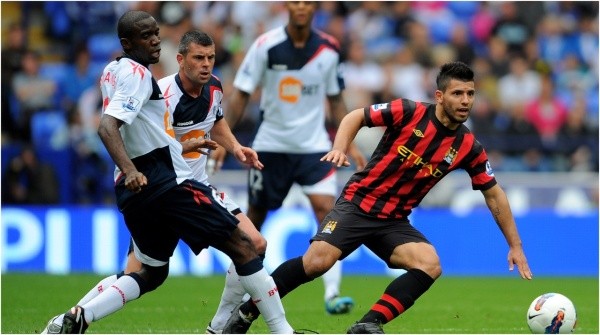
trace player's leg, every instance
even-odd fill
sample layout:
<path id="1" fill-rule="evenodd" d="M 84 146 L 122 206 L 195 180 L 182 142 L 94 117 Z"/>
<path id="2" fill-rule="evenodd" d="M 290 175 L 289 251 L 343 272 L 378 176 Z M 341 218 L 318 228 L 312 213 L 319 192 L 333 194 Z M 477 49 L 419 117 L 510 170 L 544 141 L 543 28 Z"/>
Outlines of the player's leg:
<path id="1" fill-rule="evenodd" d="M 240 282 L 240 279 L 232 262 L 226 273 L 224 289 L 217 309 L 207 328 L 207 332 L 212 333 L 221 333 L 226 322 L 229 318 L 233 310 L 243 299 L 246 293 Z M 236 217 L 240 222 L 237 226 L 249 236 L 259 255 L 263 260 L 266 247 L 266 241 L 246 215 L 241 212 L 237 206 Z"/>
<path id="2" fill-rule="evenodd" d="M 233 261 L 241 284 L 246 292 L 252 297 L 261 313 L 267 325 L 272 333 L 292 333 L 293 329 L 286 320 L 284 311 L 277 288 L 273 279 L 262 265 L 262 260 L 258 255 L 252 244 L 249 243 L 247 235 L 240 229 L 236 229 L 224 243 L 216 243 L 213 246 L 227 254 Z"/>
<path id="3" fill-rule="evenodd" d="M 382 229 L 383 236 L 377 241 L 366 245 L 392 268 L 406 269 L 407 271 L 394 280 L 389 284 L 380 298 L 360 320 L 348 329 L 348 333 L 377 333 L 383 331 L 381 326 L 391 321 L 410 308 L 421 295 L 429 289 L 434 282 L 441 274 L 441 268 L 438 256 L 433 246 L 426 240 L 424 236 L 407 222 L 395 223 L 398 227 L 393 231 Z"/>
<path id="4" fill-rule="evenodd" d="M 324 218 L 333 208 L 337 194 L 337 176 L 329 164 L 323 164 L 319 159 L 321 156 L 312 155 L 303 155 L 299 158 L 301 162 L 298 166 L 302 166 L 299 182 L 302 186 L 303 191 L 308 197 L 318 223 L 322 222 Z M 342 278 L 342 264 L 339 260 L 333 267 L 322 276 L 325 290 L 324 294 L 325 308 L 327 313 L 332 314 L 340 314 L 349 313 L 354 305 L 353 298 L 346 296 L 340 296 L 340 290 Z"/>

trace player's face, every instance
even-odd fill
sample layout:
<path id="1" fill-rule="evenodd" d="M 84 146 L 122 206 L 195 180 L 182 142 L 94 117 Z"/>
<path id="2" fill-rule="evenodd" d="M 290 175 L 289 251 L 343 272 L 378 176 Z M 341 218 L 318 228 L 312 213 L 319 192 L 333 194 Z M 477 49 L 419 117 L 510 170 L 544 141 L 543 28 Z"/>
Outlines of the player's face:
<path id="1" fill-rule="evenodd" d="M 306 27 L 310 25 L 317 7 L 316 2 L 312 1 L 289 1 L 285 3 L 289 13 L 289 23 L 294 26 L 298 28 Z"/>
<path id="2" fill-rule="evenodd" d="M 150 17 L 139 21 L 135 25 L 135 31 L 129 40 L 130 48 L 127 52 L 129 55 L 142 64 L 155 64 L 159 62 L 161 48 L 160 47 L 161 40 L 159 36 L 159 28 L 157 23 L 154 18 Z"/>
<path id="3" fill-rule="evenodd" d="M 181 57 L 180 66 L 187 78 L 196 85 L 202 85 L 206 83 L 210 80 L 215 62 L 216 53 L 214 44 L 210 46 L 204 46 L 194 43 L 190 43 L 188 52 L 185 56 Z"/>
<path id="4" fill-rule="evenodd" d="M 437 90 L 435 94 L 437 103 L 443 107 L 442 114 L 437 117 L 441 117 L 440 121 L 451 128 L 465 122 L 468 118 L 474 102 L 475 91 L 474 86 L 474 82 L 465 82 L 458 80 L 452 79 L 444 92 Z"/>

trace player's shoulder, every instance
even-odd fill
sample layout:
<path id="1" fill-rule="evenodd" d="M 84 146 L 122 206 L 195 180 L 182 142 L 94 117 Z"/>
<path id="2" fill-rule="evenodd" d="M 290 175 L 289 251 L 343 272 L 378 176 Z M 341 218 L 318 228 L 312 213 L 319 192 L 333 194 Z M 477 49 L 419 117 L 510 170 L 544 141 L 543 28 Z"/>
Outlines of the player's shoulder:
<path id="1" fill-rule="evenodd" d="M 254 42 L 257 49 L 267 50 L 273 46 L 278 44 L 286 40 L 288 36 L 285 31 L 285 26 L 280 26 L 265 32 L 258 36 Z"/>
<path id="2" fill-rule="evenodd" d="M 209 80 L 208 85 L 212 86 L 217 87 L 222 90 L 222 84 L 220 78 L 213 74 L 211 74 L 211 78 Z"/>
<path id="3" fill-rule="evenodd" d="M 121 80 L 140 80 L 144 81 L 151 82 L 152 78 L 152 74 L 149 69 L 145 66 L 132 59 L 124 57 L 121 57 L 107 65 L 107 69 L 114 73 Z"/>
<path id="4" fill-rule="evenodd" d="M 320 43 L 327 45 L 332 48 L 336 50 L 338 53 L 340 50 L 340 44 L 338 40 L 333 36 L 329 34 L 317 29 L 313 29 L 313 31 L 318 37 L 320 41 Z"/>
<path id="5" fill-rule="evenodd" d="M 162 78 L 157 81 L 158 84 L 161 89 L 168 87 L 170 85 L 175 82 L 175 77 L 177 73 L 175 73 L 170 75 L 169 75 Z"/>

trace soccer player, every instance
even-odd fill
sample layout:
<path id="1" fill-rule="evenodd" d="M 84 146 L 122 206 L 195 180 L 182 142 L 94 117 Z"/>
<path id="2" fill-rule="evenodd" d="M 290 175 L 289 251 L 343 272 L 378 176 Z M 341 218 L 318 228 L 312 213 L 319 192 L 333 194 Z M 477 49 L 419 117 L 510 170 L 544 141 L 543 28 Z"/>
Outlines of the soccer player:
<path id="1" fill-rule="evenodd" d="M 282 297 L 300 285 L 322 275 L 338 260 L 343 259 L 363 244 L 381 258 L 391 268 L 399 268 L 407 271 L 389 284 L 380 298 L 362 318 L 348 329 L 348 333 L 383 333 L 382 325 L 391 321 L 412 306 L 442 273 L 438 254 L 427 238 L 409 223 L 408 216 L 437 182 L 456 168 L 468 171 L 473 188 L 482 192 L 489 210 L 508 244 L 508 262 L 510 271 L 517 265 L 521 278 L 532 278 L 515 222 L 505 193 L 496 180 L 484 149 L 463 123 L 468 119 L 475 97 L 474 72 L 462 62 L 451 62 L 442 66 L 436 80 L 435 103 L 425 103 L 402 99 L 354 110 L 345 117 L 340 125 L 331 151 L 320 159 L 338 167 L 350 165 L 346 155 L 349 145 L 361 127 L 386 127 L 385 132 L 365 169 L 354 174 L 346 184 L 334 208 L 324 219 L 303 256 L 289 260 L 280 265 L 272 274 Z M 223 332 L 245 333 L 259 312 L 250 301 L 236 307 Z"/>
<path id="2" fill-rule="evenodd" d="M 248 182 L 249 207 L 247 215 L 260 231 L 269 210 L 279 209 L 294 183 L 299 184 L 309 200 L 319 223 L 333 207 L 336 194 L 336 168 L 318 161 L 331 147 L 331 142 L 325 126 L 327 99 L 337 126 L 347 111 L 341 95 L 344 85 L 339 70 L 339 46 L 335 38 L 310 28 L 317 6 L 316 2 L 304 1 L 285 2 L 289 13 L 289 24 L 267 32 L 256 39 L 248 51 L 234 80 L 234 90 L 225 117 L 232 128 L 239 121 L 252 93 L 258 86 L 262 86 L 261 107 L 261 123 L 252 145 L 265 167 L 261 170 L 250 168 Z M 325 287 L 325 310 L 331 314 L 348 313 L 353 306 L 353 299 L 340 296 L 342 270 L 339 262 L 323 276 Z M 358 170 L 365 166 L 366 160 L 354 144 L 350 152 Z M 213 154 L 217 167 L 222 163 L 224 156 L 217 150 Z"/>
<path id="3" fill-rule="evenodd" d="M 181 37 L 177 58 L 180 71 L 158 81 L 158 85 L 163 93 L 169 111 L 173 117 L 173 127 L 175 138 L 186 146 L 195 141 L 203 141 L 212 138 L 219 144 L 235 155 L 240 162 L 252 162 L 259 169 L 263 167 L 253 149 L 243 146 L 237 141 L 223 117 L 223 111 L 221 105 L 223 90 L 220 80 L 212 75 L 216 53 L 214 43 L 211 37 L 205 33 L 197 31 L 189 31 Z M 232 263 L 227 272 L 225 289 L 215 319 L 215 324 L 224 324 L 233 310 L 246 292 L 240 283 L 239 278 Z M 228 210 L 238 218 L 240 228 L 249 235 L 259 254 L 263 257 L 266 247 L 266 241 L 235 202 L 224 193 L 218 193 Z M 104 278 L 85 295 L 77 304 L 83 305 L 99 294 L 125 273 L 138 271 L 142 265 L 133 255 L 132 247 L 128 256 L 126 270 L 122 273 Z M 207 156 L 196 149 L 183 154 L 185 160 L 192 170 L 196 180 L 210 186 L 205 168 Z M 64 314 L 52 318 L 42 333 L 60 333 Z M 213 328 L 208 324 L 207 331 L 211 333 L 219 333 L 221 329 Z"/>
<path id="4" fill-rule="evenodd" d="M 193 179 L 193 173 L 182 156 L 183 151 L 199 150 L 203 147 L 216 148 L 216 142 L 204 140 L 190 140 L 180 144 L 174 137 L 170 115 L 162 94 L 147 66 L 158 62 L 160 55 L 159 26 L 151 15 L 142 11 L 128 11 L 119 19 L 117 28 L 124 54 L 107 65 L 101 78 L 101 86 L 103 97 L 103 113 L 98 133 L 115 163 L 115 190 L 119 209 L 132 236 L 134 256 L 142 264 L 139 270 L 121 276 L 98 295 L 83 305 L 74 306 L 64 314 L 60 333 L 83 333 L 91 323 L 119 310 L 125 303 L 157 288 L 168 276 L 169 259 L 181 238 L 197 254 L 206 247 L 212 246 L 228 255 L 235 265 L 241 285 L 269 316 L 265 320 L 271 331 L 277 333 L 291 333 L 293 330 L 285 318 L 285 314 L 273 280 L 263 267 L 261 259 L 246 233 L 238 228 L 239 221 L 228 211 L 215 190 Z M 259 162 L 247 162 L 258 168 Z"/>

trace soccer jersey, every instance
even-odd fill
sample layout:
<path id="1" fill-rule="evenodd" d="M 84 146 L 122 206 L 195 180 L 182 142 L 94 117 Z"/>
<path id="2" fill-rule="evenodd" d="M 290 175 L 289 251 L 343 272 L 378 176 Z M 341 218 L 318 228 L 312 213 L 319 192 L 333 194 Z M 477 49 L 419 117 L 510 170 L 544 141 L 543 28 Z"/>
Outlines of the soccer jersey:
<path id="1" fill-rule="evenodd" d="M 454 131 L 447 128 L 435 117 L 435 105 L 416 102 L 405 99 L 399 99 L 388 103 L 374 105 L 364 109 L 366 125 L 370 127 L 385 126 L 386 130 L 379 145 L 375 150 L 370 161 L 364 170 L 356 173 L 349 179 L 342 192 L 342 197 L 358 206 L 366 213 L 381 218 L 406 218 L 421 201 L 433 186 L 454 169 L 463 169 L 467 171 L 471 179 L 473 189 L 486 190 L 495 185 L 496 181 L 485 151 L 466 126 L 462 125 Z"/>
<path id="2" fill-rule="evenodd" d="M 182 147 L 174 138 L 169 114 L 162 94 L 150 71 L 142 65 L 131 59 L 123 57 L 109 63 L 105 68 L 100 81 L 103 101 L 103 113 L 114 117 L 124 122 L 120 130 L 128 157 L 132 160 L 138 170 L 148 178 L 148 184 L 142 192 L 134 193 L 127 190 L 124 186 L 124 177 L 118 167 L 115 168 L 114 178 L 119 208 L 123 209 L 131 201 L 135 203 L 142 203 L 158 196 L 169 189 L 187 179 L 192 178 L 192 172 L 181 155 Z"/>
<path id="3" fill-rule="evenodd" d="M 195 98 L 186 93 L 183 88 L 179 74 L 173 74 L 158 81 L 159 86 L 164 95 L 167 105 L 167 107 L 173 118 L 173 127 L 176 139 L 181 142 L 194 138 L 210 138 L 210 132 L 215 122 L 223 118 L 223 111 L 221 105 L 223 94 L 222 86 L 220 80 L 214 76 L 203 86 L 200 95 Z M 206 155 L 196 152 L 191 152 L 183 155 L 185 160 L 192 170 L 195 179 L 205 184 L 208 184 L 208 176 L 205 169 L 207 161 Z"/>
<path id="4" fill-rule="evenodd" d="M 303 48 L 295 48 L 284 26 L 261 35 L 250 47 L 235 77 L 234 86 L 244 92 L 251 93 L 260 85 L 262 89 L 260 106 L 261 110 L 261 122 L 252 145 L 256 151 L 295 153 L 306 153 L 325 152 L 331 149 L 330 138 L 325 128 L 325 97 L 338 94 L 344 89 L 343 80 L 339 72 L 339 49 L 336 41 L 331 37 L 313 29 L 308 40 Z"/>

